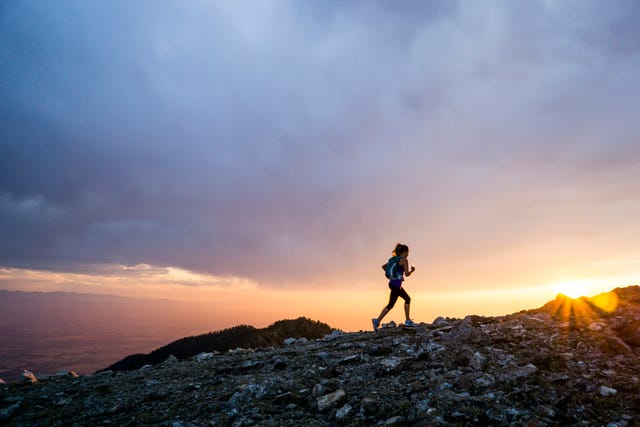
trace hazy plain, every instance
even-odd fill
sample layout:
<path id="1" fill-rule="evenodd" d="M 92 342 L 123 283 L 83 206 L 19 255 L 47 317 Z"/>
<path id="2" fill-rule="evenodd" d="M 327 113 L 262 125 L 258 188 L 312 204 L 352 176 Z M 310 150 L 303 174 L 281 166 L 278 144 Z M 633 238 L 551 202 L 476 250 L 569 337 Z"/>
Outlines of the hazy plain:
<path id="1" fill-rule="evenodd" d="M 150 300 L 86 294 L 63 293 L 13 292 L 0 290 L 0 377 L 6 381 L 15 381 L 23 370 L 27 369 L 39 375 L 53 374 L 61 370 L 73 370 L 82 375 L 90 374 L 130 354 L 148 352 L 178 338 L 218 329 L 211 321 L 212 316 L 206 307 L 169 300 Z"/>

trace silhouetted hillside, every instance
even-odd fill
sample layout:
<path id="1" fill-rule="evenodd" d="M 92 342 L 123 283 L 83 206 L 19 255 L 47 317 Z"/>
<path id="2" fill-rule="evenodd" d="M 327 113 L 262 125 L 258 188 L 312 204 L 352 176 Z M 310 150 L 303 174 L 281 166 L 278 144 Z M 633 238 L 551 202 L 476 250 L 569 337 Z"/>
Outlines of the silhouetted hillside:
<path id="1" fill-rule="evenodd" d="M 171 355 L 179 359 L 185 359 L 206 352 L 224 352 L 231 349 L 240 348 L 254 348 L 276 346 L 281 346 L 285 338 L 298 338 L 317 339 L 331 332 L 332 328 L 324 323 L 301 317 L 294 320 L 280 320 L 265 328 L 260 329 L 247 325 L 241 325 L 215 332 L 194 336 L 179 339 L 155 350 L 147 354 L 133 354 L 109 366 L 106 370 L 119 371 L 133 370 L 138 369 L 145 365 L 153 365 L 163 362 Z"/>

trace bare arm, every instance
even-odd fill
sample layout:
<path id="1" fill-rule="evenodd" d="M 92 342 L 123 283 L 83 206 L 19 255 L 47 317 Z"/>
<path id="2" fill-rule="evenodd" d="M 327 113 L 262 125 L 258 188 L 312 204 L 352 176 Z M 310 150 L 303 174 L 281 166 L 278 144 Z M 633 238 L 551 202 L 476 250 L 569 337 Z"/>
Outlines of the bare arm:
<path id="1" fill-rule="evenodd" d="M 407 259 L 405 258 L 403 258 L 399 263 L 403 268 L 406 276 L 408 277 L 409 276 L 415 271 L 415 267 L 411 266 L 413 267 L 409 268 L 409 263 Z"/>

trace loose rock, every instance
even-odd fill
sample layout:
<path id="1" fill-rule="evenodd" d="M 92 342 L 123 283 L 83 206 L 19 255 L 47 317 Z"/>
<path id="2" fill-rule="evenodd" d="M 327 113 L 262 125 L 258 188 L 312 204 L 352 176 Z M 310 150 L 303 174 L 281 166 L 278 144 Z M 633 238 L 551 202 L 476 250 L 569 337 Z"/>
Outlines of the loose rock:
<path id="1" fill-rule="evenodd" d="M 26 370 L 24 370 L 21 376 L 23 382 L 37 383 L 38 381 L 34 373 L 30 371 Z"/>
<path id="2" fill-rule="evenodd" d="M 347 403 L 344 406 L 337 410 L 336 415 L 336 419 L 339 420 L 343 420 L 347 418 L 350 414 L 352 410 L 352 406 Z"/>
<path id="3" fill-rule="evenodd" d="M 317 400 L 318 410 L 321 411 L 325 410 L 325 409 L 334 405 L 344 398 L 346 395 L 345 391 L 341 389 L 336 391 L 320 397 Z"/>
<path id="4" fill-rule="evenodd" d="M 174 364 L 179 362 L 179 360 L 173 355 L 169 355 L 165 361 L 164 360 L 163 364 L 168 365 Z"/>
<path id="5" fill-rule="evenodd" d="M 617 394 L 617 390 L 616 389 L 605 386 L 601 386 L 599 387 L 598 388 L 598 393 L 602 396 L 613 396 Z"/>

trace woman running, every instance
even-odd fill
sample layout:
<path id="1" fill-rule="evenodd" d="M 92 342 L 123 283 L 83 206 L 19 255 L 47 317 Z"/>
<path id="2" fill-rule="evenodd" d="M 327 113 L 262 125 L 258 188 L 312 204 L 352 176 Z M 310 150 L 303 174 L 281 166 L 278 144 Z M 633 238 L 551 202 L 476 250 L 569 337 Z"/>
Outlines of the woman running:
<path id="1" fill-rule="evenodd" d="M 393 252 L 393 256 L 388 263 L 381 267 L 389 273 L 389 285 L 390 293 L 389 302 L 382 310 L 378 318 L 372 318 L 373 328 L 377 333 L 381 321 L 384 317 L 393 307 L 400 296 L 405 301 L 404 308 L 406 318 L 405 325 L 410 326 L 417 326 L 410 318 L 410 304 L 411 298 L 402 287 L 404 276 L 410 276 L 415 270 L 414 266 L 409 267 L 409 263 L 407 258 L 409 253 L 409 249 L 407 245 L 398 243 Z"/>

